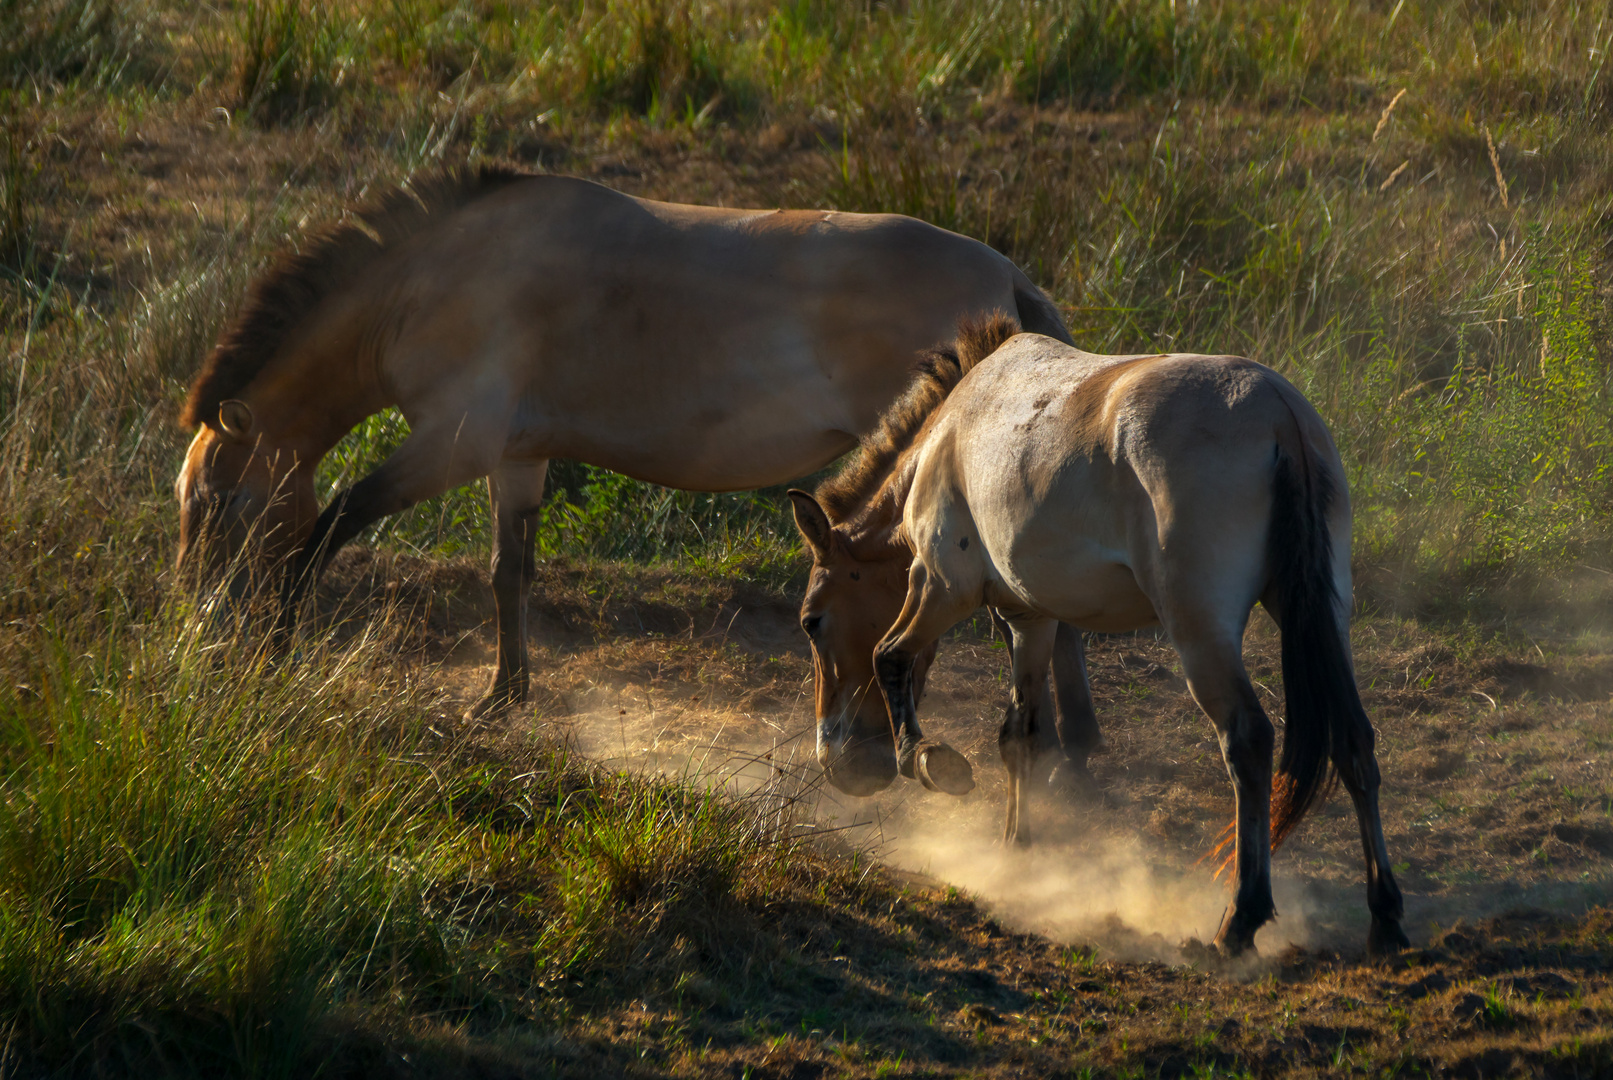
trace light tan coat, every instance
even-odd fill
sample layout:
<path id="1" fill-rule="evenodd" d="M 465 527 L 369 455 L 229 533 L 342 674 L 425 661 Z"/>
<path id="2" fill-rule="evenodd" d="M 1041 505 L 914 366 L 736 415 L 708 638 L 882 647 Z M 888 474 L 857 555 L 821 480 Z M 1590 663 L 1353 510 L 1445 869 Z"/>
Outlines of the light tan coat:
<path id="1" fill-rule="evenodd" d="M 820 744 L 831 779 L 844 772 L 858 785 L 903 771 L 942 791 L 972 787 L 967 761 L 948 748 L 925 743 L 916 716 L 916 684 L 939 637 L 984 604 L 997 608 L 1010 627 L 1014 680 L 999 747 L 1010 776 L 1005 838 L 1028 839 L 1027 800 L 1046 710 L 1046 671 L 1058 621 L 1104 633 L 1162 625 L 1178 651 L 1192 694 L 1217 729 L 1236 795 L 1234 899 L 1216 941 L 1229 954 L 1250 948 L 1256 930 L 1271 917 L 1270 850 L 1325 793 L 1330 762 L 1355 801 L 1366 858 L 1375 950 L 1402 945 L 1401 907 L 1379 821 L 1374 736 L 1355 688 L 1348 646 L 1350 513 L 1342 464 L 1321 417 L 1277 372 L 1243 358 L 1184 354 L 1130 357 L 1092 355 L 999 320 L 989 328 L 966 327 L 958 352 L 933 364 L 930 410 L 900 409 L 888 423 L 911 433 L 907 448 L 882 471 L 856 466 L 822 492 L 839 511 L 834 521 L 811 495 L 795 491 L 797 520 L 816 560 L 802 614 L 817 656 Z M 1275 798 L 1272 781 L 1274 734 L 1243 666 L 1241 649 L 1248 616 L 1263 601 L 1283 630 L 1289 720 Z M 889 720 L 865 707 L 872 684 L 878 684 Z M 868 623 L 887 627 L 869 654 Z"/>

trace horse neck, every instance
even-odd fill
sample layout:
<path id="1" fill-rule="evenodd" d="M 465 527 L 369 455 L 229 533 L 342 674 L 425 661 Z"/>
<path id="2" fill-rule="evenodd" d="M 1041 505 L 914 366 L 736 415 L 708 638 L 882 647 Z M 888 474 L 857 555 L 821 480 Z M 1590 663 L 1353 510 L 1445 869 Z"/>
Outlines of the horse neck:
<path id="1" fill-rule="evenodd" d="M 305 344 L 288 353 L 254 381 L 248 400 L 255 412 L 263 409 L 265 426 L 277 444 L 294 452 L 303 467 L 311 468 L 345 435 L 363 420 L 391 404 L 379 380 L 379 358 L 374 351 L 374 308 L 362 303 L 346 302 L 340 311 L 324 316 L 301 336 Z"/>
<path id="2" fill-rule="evenodd" d="M 912 447 L 899 457 L 895 467 L 885 481 L 847 523 L 853 549 L 871 556 L 882 551 L 910 551 L 902 526 L 906 501 L 911 489 L 916 462 Z"/>

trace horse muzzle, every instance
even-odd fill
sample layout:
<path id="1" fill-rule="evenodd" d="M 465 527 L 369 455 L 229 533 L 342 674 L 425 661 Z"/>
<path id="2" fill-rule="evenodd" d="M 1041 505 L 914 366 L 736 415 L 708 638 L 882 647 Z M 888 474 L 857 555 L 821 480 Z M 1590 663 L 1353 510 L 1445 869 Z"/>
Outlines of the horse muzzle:
<path id="1" fill-rule="evenodd" d="M 898 774 L 898 764 L 894 746 L 889 737 L 859 738 L 846 736 L 826 737 L 820 725 L 818 759 L 830 784 L 843 793 L 861 797 L 870 796 L 890 786 Z"/>

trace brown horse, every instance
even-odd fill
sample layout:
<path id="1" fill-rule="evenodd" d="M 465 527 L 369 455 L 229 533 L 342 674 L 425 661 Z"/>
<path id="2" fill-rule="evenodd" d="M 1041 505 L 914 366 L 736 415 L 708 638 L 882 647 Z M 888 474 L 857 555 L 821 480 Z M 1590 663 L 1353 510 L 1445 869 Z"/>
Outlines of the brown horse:
<path id="1" fill-rule="evenodd" d="M 418 179 L 309 239 L 262 275 L 192 385 L 182 421 L 197 430 L 175 488 L 181 507 L 180 565 L 200 561 L 215 571 L 290 563 L 288 606 L 341 545 L 377 519 L 479 477 L 488 476 L 495 521 L 492 567 L 498 627 L 497 672 L 477 714 L 524 699 L 528 681 L 524 628 L 536 526 L 549 458 L 572 457 L 654 483 L 713 492 L 764 486 L 810 473 L 854 446 L 905 387 L 919 351 L 948 337 L 961 315 L 1005 306 L 1038 331 L 1069 340 L 1055 308 L 1011 262 L 977 241 L 901 216 L 716 209 L 639 200 L 583 180 L 485 169 Z M 401 409 L 411 433 L 390 459 L 319 511 L 313 482 L 318 461 L 356 423 L 390 405 Z M 1081 761 L 1098 739 L 1080 665 L 1078 633 L 1062 635 L 1061 704 L 1068 705 Z"/>
<path id="2" fill-rule="evenodd" d="M 999 744 L 1009 775 L 1006 839 L 1026 841 L 1029 776 L 1046 713 L 1046 669 L 1058 620 L 1105 633 L 1163 624 L 1177 650 L 1192 693 L 1217 730 L 1236 796 L 1233 900 L 1215 941 L 1225 954 L 1242 953 L 1271 916 L 1270 853 L 1330 787 L 1329 760 L 1354 800 L 1366 859 L 1373 952 L 1404 946 L 1402 899 L 1393 877 L 1379 818 L 1375 736 L 1356 689 L 1348 642 L 1350 512 L 1342 464 L 1324 423 L 1303 396 L 1275 371 L 1242 358 L 1193 355 L 1096 356 L 1019 328 L 1001 313 L 994 320 L 964 324 L 956 352 L 936 352 L 859 461 L 811 495 L 792 490 L 798 525 L 815 559 L 801 618 L 814 647 L 821 742 L 833 751 L 855 744 L 864 758 L 879 753 L 932 787 L 960 792 L 972 785 L 966 761 L 950 749 L 924 744 L 915 709 L 924 668 L 941 634 L 984 604 L 997 608 L 1011 628 L 1013 685 Z M 1258 600 L 1279 624 L 1289 719 L 1273 798 L 1273 731 L 1242 663 L 1242 634 Z"/>

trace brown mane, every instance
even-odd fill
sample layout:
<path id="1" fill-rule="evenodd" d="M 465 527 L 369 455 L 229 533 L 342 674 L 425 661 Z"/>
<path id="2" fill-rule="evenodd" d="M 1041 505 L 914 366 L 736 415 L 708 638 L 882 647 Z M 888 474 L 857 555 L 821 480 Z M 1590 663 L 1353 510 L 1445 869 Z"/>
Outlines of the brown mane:
<path id="1" fill-rule="evenodd" d="M 420 231 L 432 221 L 511 184 L 528 178 L 528 174 L 497 166 L 470 170 L 450 169 L 407 181 L 356 210 L 352 218 L 325 227 L 304 240 L 300 248 L 283 251 L 269 268 L 253 282 L 241 310 L 202 365 L 190 389 L 180 420 L 187 429 L 215 422 L 221 402 L 239 395 L 275 357 L 284 341 L 326 297 L 348 285 L 389 248 Z"/>
<path id="2" fill-rule="evenodd" d="M 949 346 L 937 346 L 922 353 L 915 366 L 916 375 L 903 395 L 883 413 L 877 428 L 862 440 L 857 458 L 819 486 L 814 495 L 832 523 L 841 524 L 879 490 L 904 451 L 910 447 L 926 422 L 962 379 L 975 366 L 1021 329 L 1017 320 L 998 309 L 986 315 L 967 317 L 960 321 L 956 340 Z"/>

